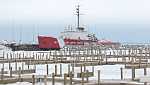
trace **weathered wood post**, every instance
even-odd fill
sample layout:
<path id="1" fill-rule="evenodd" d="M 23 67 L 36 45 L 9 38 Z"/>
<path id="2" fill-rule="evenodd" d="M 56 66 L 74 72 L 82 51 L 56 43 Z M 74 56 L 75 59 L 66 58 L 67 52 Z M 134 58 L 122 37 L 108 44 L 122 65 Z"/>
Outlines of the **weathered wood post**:
<path id="1" fill-rule="evenodd" d="M 12 77 L 12 67 L 10 67 L 10 77 Z"/>
<path id="2" fill-rule="evenodd" d="M 32 85 L 35 85 L 35 75 L 32 75 Z"/>
<path id="3" fill-rule="evenodd" d="M 56 74 L 52 73 L 52 85 L 55 85 L 55 75 Z"/>
<path id="4" fill-rule="evenodd" d="M 94 73 L 95 69 L 93 65 L 92 67 L 92 71 L 94 75 Z"/>
<path id="5" fill-rule="evenodd" d="M 55 77 L 57 74 L 57 65 L 55 65 Z"/>
<path id="6" fill-rule="evenodd" d="M 83 84 L 81 85 L 84 85 L 84 72 L 82 72 L 81 75 L 82 79 L 81 83 Z"/>
<path id="7" fill-rule="evenodd" d="M 5 51 L 3 51 L 3 58 L 5 58 Z"/>
<path id="8" fill-rule="evenodd" d="M 100 70 L 98 70 L 98 85 L 100 85 Z"/>
<path id="9" fill-rule="evenodd" d="M 82 70 L 82 64 L 80 69 L 81 75 L 83 71 Z"/>
<path id="10" fill-rule="evenodd" d="M 44 75 L 44 85 L 47 85 L 47 77 L 48 76 Z"/>
<path id="11" fill-rule="evenodd" d="M 11 67 L 10 58 L 8 64 L 9 62 L 9 71 Z"/>
<path id="12" fill-rule="evenodd" d="M 47 63 L 46 67 L 47 71 L 46 69 L 47 72 L 47 76 L 49 73 L 49 67 Z"/>
<path id="13" fill-rule="evenodd" d="M 72 85 L 72 73 L 71 71 L 69 75 L 70 79 L 70 85 Z"/>
<path id="14" fill-rule="evenodd" d="M 4 78 L 4 68 L 1 68 L 1 80 L 5 79 Z"/>
<path id="15" fill-rule="evenodd" d="M 68 63 L 68 76 L 70 73 L 70 65 Z"/>
<path id="16" fill-rule="evenodd" d="M 136 79 L 135 78 L 135 68 L 132 68 L 132 80 Z"/>
<path id="17" fill-rule="evenodd" d="M 18 67 L 17 66 L 17 61 L 15 61 L 15 68 L 16 72 Z"/>
<path id="18" fill-rule="evenodd" d="M 25 57 L 24 52 L 22 52 L 22 57 L 24 60 Z"/>
<path id="19" fill-rule="evenodd" d="M 144 76 L 148 75 L 147 74 L 147 70 L 148 69 L 144 68 Z M 144 82 L 144 85 L 147 85 L 147 82 Z"/>
<path id="20" fill-rule="evenodd" d="M 121 66 L 120 70 L 121 72 L 120 76 L 121 74 L 121 80 L 123 80 L 123 68 Z"/>
<path id="21" fill-rule="evenodd" d="M 18 76 L 19 81 L 21 81 L 21 67 L 19 67 Z"/>
<path id="22" fill-rule="evenodd" d="M 89 72 L 90 71 L 86 70 L 86 81 L 89 82 L 89 75 L 88 77 Z"/>
<path id="23" fill-rule="evenodd" d="M 147 74 L 147 70 L 148 69 L 144 68 L 144 73 L 145 77 Z"/>
<path id="24" fill-rule="evenodd" d="M 30 64 L 29 66 L 30 61 L 28 61 L 28 71 L 30 68 Z"/>
<path id="25" fill-rule="evenodd" d="M 84 72 L 86 72 L 86 64 L 84 62 Z"/>
<path id="26" fill-rule="evenodd" d="M 9 54 L 7 52 L 7 58 L 9 66 L 9 71 L 11 66 L 10 61 Z"/>
<path id="27" fill-rule="evenodd" d="M 22 61 L 22 70 L 24 70 L 24 63 Z"/>
<path id="28" fill-rule="evenodd" d="M 106 55 L 105 53 L 106 61 L 106 65 L 108 62 L 108 60 Z"/>
<path id="29" fill-rule="evenodd" d="M 62 76 L 62 64 L 60 64 L 60 76 Z"/>
<path id="30" fill-rule="evenodd" d="M 64 85 L 66 85 L 67 79 L 67 74 L 64 74 Z"/>
<path id="31" fill-rule="evenodd" d="M 74 62 L 72 65 L 72 73 L 74 74 Z M 72 76 L 74 77 L 74 75 Z"/>

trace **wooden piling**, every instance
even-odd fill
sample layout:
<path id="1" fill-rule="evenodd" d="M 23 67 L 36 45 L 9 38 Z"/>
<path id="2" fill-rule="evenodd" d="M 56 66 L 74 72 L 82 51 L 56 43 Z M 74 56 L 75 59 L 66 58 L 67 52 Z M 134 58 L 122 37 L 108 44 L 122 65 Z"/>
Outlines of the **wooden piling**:
<path id="1" fill-rule="evenodd" d="M 1 68 L 1 80 L 4 80 L 4 68 Z"/>
<path id="2" fill-rule="evenodd" d="M 84 62 L 84 72 L 86 72 L 86 64 Z"/>
<path id="3" fill-rule="evenodd" d="M 68 63 L 68 76 L 70 73 L 70 65 Z"/>
<path id="4" fill-rule="evenodd" d="M 32 75 L 32 85 L 35 85 L 35 75 Z"/>
<path id="5" fill-rule="evenodd" d="M 21 79 L 21 67 L 19 67 L 18 76 L 19 82 Z"/>
<path id="6" fill-rule="evenodd" d="M 60 64 L 60 76 L 62 76 L 62 64 Z"/>
<path id="7" fill-rule="evenodd" d="M 17 61 L 15 61 L 15 68 L 16 72 L 18 67 L 17 66 Z"/>
<path id="8" fill-rule="evenodd" d="M 86 72 L 86 81 L 89 82 L 89 76 L 88 75 L 89 71 L 87 69 Z"/>
<path id="9" fill-rule="evenodd" d="M 82 72 L 81 75 L 82 79 L 81 83 L 83 84 L 81 85 L 84 85 L 84 72 Z"/>
<path id="10" fill-rule="evenodd" d="M 44 85 L 47 85 L 47 77 L 48 76 L 44 75 Z"/>
<path id="11" fill-rule="evenodd" d="M 69 73 L 70 81 L 70 85 L 72 85 L 72 72 Z"/>
<path id="12" fill-rule="evenodd" d="M 46 69 L 47 72 L 46 72 L 48 76 L 49 72 L 49 67 L 47 63 L 46 67 L 47 71 Z"/>
<path id="13" fill-rule="evenodd" d="M 135 68 L 132 68 L 132 80 L 136 79 L 135 78 Z"/>
<path id="14" fill-rule="evenodd" d="M 55 75 L 56 74 L 52 73 L 52 85 L 55 85 Z"/>
<path id="15" fill-rule="evenodd" d="M 2 63 L 2 68 L 5 68 L 5 63 Z"/>
<path id="16" fill-rule="evenodd" d="M 82 75 L 83 70 L 82 72 L 82 66 L 81 64 L 80 71 Z"/>
<path id="17" fill-rule="evenodd" d="M 93 65 L 92 67 L 92 71 L 94 75 L 94 73 L 95 69 Z"/>
<path id="18" fill-rule="evenodd" d="M 67 74 L 64 74 L 64 85 L 66 85 L 67 81 Z"/>
<path id="19" fill-rule="evenodd" d="M 10 67 L 10 79 L 12 76 L 12 67 Z"/>
<path id="20" fill-rule="evenodd" d="M 144 68 L 144 73 L 145 77 L 147 74 L 147 70 L 148 69 Z"/>
<path id="21" fill-rule="evenodd" d="M 100 70 L 98 70 L 98 85 L 100 85 Z"/>
<path id="22" fill-rule="evenodd" d="M 57 65 L 55 65 L 55 77 L 57 74 Z"/>
<path id="23" fill-rule="evenodd" d="M 8 63 L 9 63 L 9 71 L 11 67 L 10 59 Z"/>
<path id="24" fill-rule="evenodd" d="M 120 70 L 121 72 L 120 76 L 121 74 L 121 80 L 123 80 L 123 68 L 121 66 Z"/>
<path id="25" fill-rule="evenodd" d="M 24 63 L 22 61 L 22 70 L 24 70 Z"/>
<path id="26" fill-rule="evenodd" d="M 72 66 L 72 73 L 74 73 L 74 63 Z"/>
<path id="27" fill-rule="evenodd" d="M 30 63 L 28 60 L 28 71 L 30 68 L 29 62 Z"/>

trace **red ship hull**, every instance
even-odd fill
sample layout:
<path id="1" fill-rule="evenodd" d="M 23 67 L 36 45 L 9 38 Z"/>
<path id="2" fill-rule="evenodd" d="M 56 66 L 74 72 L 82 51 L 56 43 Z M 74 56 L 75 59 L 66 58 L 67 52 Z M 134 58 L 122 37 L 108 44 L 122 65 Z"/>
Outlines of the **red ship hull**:
<path id="1" fill-rule="evenodd" d="M 60 46 L 58 41 L 57 38 L 44 36 L 38 36 L 39 48 L 42 49 L 60 49 Z"/>

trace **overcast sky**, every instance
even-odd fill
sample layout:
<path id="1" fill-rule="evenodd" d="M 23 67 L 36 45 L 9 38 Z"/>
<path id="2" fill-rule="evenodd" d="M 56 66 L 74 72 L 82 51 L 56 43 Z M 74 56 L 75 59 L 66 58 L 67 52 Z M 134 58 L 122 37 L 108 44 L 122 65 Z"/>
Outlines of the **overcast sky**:
<path id="1" fill-rule="evenodd" d="M 71 25 L 76 26 L 75 6 L 76 8 L 77 4 L 81 4 L 81 13 L 84 15 L 81 15 L 81 26 L 85 26 L 86 27 L 88 31 L 95 33 L 100 39 L 102 38 L 109 39 L 114 41 L 127 42 L 150 42 L 150 37 L 149 39 L 150 33 L 150 0 L 79 0 L 66 0 L 0 0 L 0 40 L 14 40 L 19 41 L 20 38 L 23 42 L 31 42 L 37 38 L 35 38 L 38 33 L 41 35 L 47 35 L 52 36 L 59 37 L 59 33 L 68 25 Z"/>

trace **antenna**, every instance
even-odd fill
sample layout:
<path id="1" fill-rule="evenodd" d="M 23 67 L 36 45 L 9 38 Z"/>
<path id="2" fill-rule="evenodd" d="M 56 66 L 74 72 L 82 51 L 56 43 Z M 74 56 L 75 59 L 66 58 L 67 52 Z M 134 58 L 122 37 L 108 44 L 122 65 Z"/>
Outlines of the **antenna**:
<path id="1" fill-rule="evenodd" d="M 84 28 L 82 27 L 80 27 L 80 14 L 81 16 L 80 11 L 80 5 L 77 5 L 76 11 L 77 15 L 77 30 L 80 31 L 84 31 Z"/>
<path id="2" fill-rule="evenodd" d="M 77 17 L 77 28 L 79 28 L 80 23 L 79 19 L 80 21 L 80 6 L 78 5 L 76 9 Z"/>

